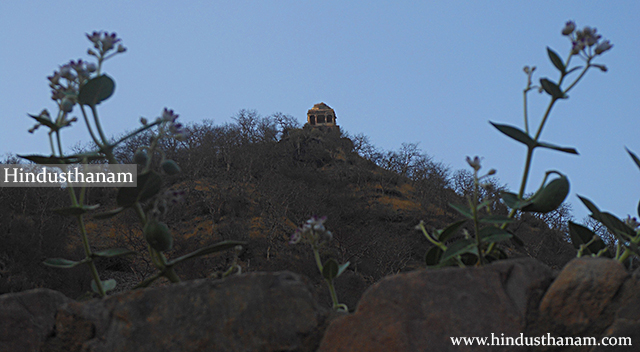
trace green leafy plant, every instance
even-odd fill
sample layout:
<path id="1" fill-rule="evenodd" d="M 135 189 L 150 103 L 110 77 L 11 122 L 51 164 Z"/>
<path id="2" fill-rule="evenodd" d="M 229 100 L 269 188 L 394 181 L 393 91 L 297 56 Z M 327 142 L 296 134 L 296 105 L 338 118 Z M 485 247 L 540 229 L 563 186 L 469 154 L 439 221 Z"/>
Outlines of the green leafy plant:
<path id="1" fill-rule="evenodd" d="M 318 217 L 314 216 L 308 220 L 294 232 L 290 239 L 290 244 L 296 244 L 302 241 L 311 245 L 313 251 L 316 264 L 320 272 L 328 286 L 334 309 L 344 311 L 348 311 L 348 307 L 344 304 L 339 303 L 334 286 L 334 280 L 341 275 L 350 264 L 350 261 L 340 265 L 335 259 L 330 258 L 323 265 L 320 256 L 320 249 L 332 240 L 332 233 L 325 228 L 324 223 L 327 217 Z"/>
<path id="2" fill-rule="evenodd" d="M 480 178 L 477 173 L 480 168 L 479 158 L 466 159 L 474 170 L 475 192 L 468 206 L 450 205 L 466 218 L 430 235 L 422 222 L 417 226 L 434 245 L 426 254 L 426 262 L 428 266 L 458 265 L 462 266 L 471 264 L 480 265 L 490 261 L 506 257 L 495 244 L 511 238 L 518 239 L 505 228 L 518 212 L 531 212 L 546 213 L 557 209 L 568 196 L 570 185 L 567 177 L 558 171 L 547 171 L 541 186 L 533 195 L 525 198 L 525 191 L 530 172 L 534 151 L 538 148 L 549 149 L 570 154 L 579 154 L 575 148 L 562 146 L 542 141 L 541 135 L 556 102 L 568 98 L 568 94 L 591 68 L 597 68 L 606 73 L 607 69 L 604 65 L 593 63 L 594 59 L 611 49 L 612 45 L 608 40 L 602 40 L 596 29 L 587 26 L 577 31 L 574 21 L 568 21 L 562 30 L 562 34 L 570 39 L 571 45 L 566 61 L 551 48 L 547 48 L 547 54 L 552 64 L 559 72 L 559 78 L 556 82 L 548 78 L 541 78 L 538 85 L 533 85 L 533 75 L 536 67 L 525 66 L 524 71 L 527 76 L 527 83 L 523 92 L 524 108 L 524 129 L 505 124 L 490 122 L 498 131 L 527 147 L 526 159 L 522 179 L 518 193 L 508 192 L 501 192 L 502 201 L 511 209 L 507 218 L 488 214 L 487 218 L 479 216 L 479 210 L 488 206 L 485 202 L 478 204 L 478 190 Z M 533 136 L 529 127 L 528 94 L 535 90 L 548 94 L 550 101 Z M 469 219 L 473 221 L 474 239 L 467 231 L 463 237 L 448 245 L 444 243 L 453 237 Z M 586 240 L 590 244 L 584 247 L 599 251 L 600 244 Z M 570 68 L 571 61 L 574 57 L 584 62 Z M 568 85 L 563 85 L 573 73 L 579 73 Z M 596 208 L 588 205 L 589 209 L 600 219 Z M 547 183 L 550 174 L 559 176 Z M 587 238 L 588 234 L 583 237 L 576 234 L 576 238 Z M 484 222 L 493 225 L 481 227 Z M 627 243 L 632 243 L 628 238 Z"/>
<path id="3" fill-rule="evenodd" d="M 168 226 L 162 221 L 169 204 L 179 201 L 183 192 L 172 190 L 164 191 L 163 174 L 153 167 L 155 158 L 165 176 L 181 173 L 180 167 L 172 160 L 166 158 L 164 152 L 158 147 L 161 140 L 169 138 L 182 139 L 185 133 L 182 125 L 177 121 L 178 115 L 166 108 L 156 120 L 149 123 L 145 118 L 141 118 L 141 127 L 114 141 L 107 138 L 101 126 L 97 106 L 112 96 L 115 89 L 115 80 L 102 72 L 103 63 L 117 54 L 127 52 L 115 33 L 94 32 L 86 36 L 94 45 L 87 52 L 98 62 L 70 61 L 48 78 L 52 92 L 52 99 L 58 104 L 58 112 L 54 120 L 46 109 L 38 115 L 28 115 L 38 123 L 28 131 L 32 133 L 41 126 L 48 127 L 51 155 L 21 155 L 20 157 L 39 164 L 76 164 L 99 163 L 119 164 L 112 151 L 121 143 L 143 132 L 150 133 L 150 144 L 135 151 L 133 158 L 139 167 L 136 187 L 123 187 L 118 190 L 115 209 L 92 214 L 95 219 L 105 219 L 113 217 L 129 209 L 136 213 L 141 223 L 143 235 L 148 245 L 149 257 L 158 272 L 143 281 L 136 287 L 145 287 L 164 276 L 173 283 L 181 280 L 174 270 L 175 266 L 187 260 L 236 247 L 245 243 L 238 241 L 223 241 L 173 259 L 168 259 L 164 253 L 173 248 L 173 236 Z M 53 210 L 61 215 L 75 217 L 78 223 L 85 258 L 78 261 L 60 258 L 46 259 L 44 264 L 52 267 L 69 268 L 85 264 L 89 267 L 92 277 L 91 289 L 102 297 L 116 286 L 115 280 L 102 281 L 96 268 L 95 261 L 100 258 L 110 258 L 136 254 L 130 250 L 121 248 L 93 251 L 90 246 L 84 216 L 98 209 L 100 204 L 85 204 L 86 187 L 76 190 L 71 183 L 67 187 L 72 206 Z M 93 151 L 65 156 L 61 140 L 61 131 L 79 120 L 75 117 L 69 118 L 75 107 L 79 108 L 88 131 L 96 147 Z"/>
<path id="4" fill-rule="evenodd" d="M 569 222 L 570 235 L 574 246 L 578 251 L 577 257 L 585 256 L 608 257 L 629 265 L 633 257 L 640 258 L 640 250 L 638 246 L 640 243 L 640 225 L 636 218 L 629 216 L 623 220 L 608 212 L 603 212 L 587 198 L 579 196 L 580 200 L 591 212 L 590 216 L 597 221 L 604 225 L 609 232 L 615 237 L 615 253 L 611 253 L 602 238 L 590 229 L 582 225 L 571 222 Z M 627 151 L 637 166 L 640 168 L 640 160 L 635 153 L 627 149 Z M 637 211 L 640 217 L 640 202 L 639 202 Z"/>
<path id="5" fill-rule="evenodd" d="M 506 254 L 497 248 L 490 252 L 486 249 L 493 244 L 514 237 L 511 233 L 499 226 L 505 223 L 509 223 L 514 220 L 504 215 L 493 214 L 490 207 L 492 200 L 479 201 L 480 188 L 486 186 L 480 181 L 497 173 L 493 168 L 485 175 L 479 177 L 478 173 L 481 168 L 480 158 L 476 156 L 472 159 L 467 156 L 467 161 L 474 171 L 473 176 L 473 194 L 467 197 L 468 207 L 454 204 L 449 204 L 466 219 L 452 223 L 444 229 L 434 231 L 430 234 L 422 221 L 416 226 L 434 246 L 429 249 L 425 256 L 426 266 L 440 266 L 457 265 L 463 267 L 469 265 L 480 264 L 500 259 L 506 258 Z M 464 236 L 449 245 L 444 244 L 453 238 L 461 228 Z M 475 237 L 471 235 L 464 227 L 471 220 Z"/>

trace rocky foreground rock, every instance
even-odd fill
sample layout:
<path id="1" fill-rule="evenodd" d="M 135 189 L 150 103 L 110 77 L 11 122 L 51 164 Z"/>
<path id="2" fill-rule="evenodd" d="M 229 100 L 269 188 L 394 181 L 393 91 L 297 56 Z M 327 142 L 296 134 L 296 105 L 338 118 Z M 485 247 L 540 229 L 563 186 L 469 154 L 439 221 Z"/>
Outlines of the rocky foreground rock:
<path id="1" fill-rule="evenodd" d="M 584 258 L 573 260 L 557 275 L 549 268 L 533 259 L 522 259 L 502 261 L 481 268 L 422 270 L 390 276 L 369 288 L 363 296 L 353 314 L 338 314 L 319 304 L 306 278 L 289 272 L 251 273 L 222 280 L 200 280 L 122 293 L 99 300 L 76 302 L 55 291 L 41 289 L 0 296 L 0 351 L 332 351 L 608 351 L 602 346 L 506 346 L 500 338 L 525 336 L 586 337 L 623 336 L 640 345 L 640 278 L 638 272 L 629 274 L 622 265 L 608 259 Z M 450 337 L 488 337 L 493 346 L 455 346 Z M 640 351 L 638 345 L 609 347 L 611 351 Z"/>

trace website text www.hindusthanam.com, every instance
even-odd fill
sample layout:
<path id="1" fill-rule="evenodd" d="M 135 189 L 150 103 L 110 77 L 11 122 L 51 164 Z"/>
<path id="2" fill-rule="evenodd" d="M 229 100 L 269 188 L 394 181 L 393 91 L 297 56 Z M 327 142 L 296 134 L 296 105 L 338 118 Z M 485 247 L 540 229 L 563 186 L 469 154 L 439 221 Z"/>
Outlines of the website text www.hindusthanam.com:
<path id="1" fill-rule="evenodd" d="M 25 164 L 4 164 L 0 166 L 0 187 L 93 187 L 137 187 L 137 165 L 127 164 L 117 164 L 47 165 Z"/>
<path id="2" fill-rule="evenodd" d="M 593 337 L 567 337 L 551 336 L 551 334 L 540 336 L 525 336 L 522 332 L 519 337 L 504 336 L 504 334 L 497 335 L 492 333 L 490 337 L 450 337 L 451 341 L 454 346 L 632 346 L 631 337 L 604 337 L 600 339 Z"/>

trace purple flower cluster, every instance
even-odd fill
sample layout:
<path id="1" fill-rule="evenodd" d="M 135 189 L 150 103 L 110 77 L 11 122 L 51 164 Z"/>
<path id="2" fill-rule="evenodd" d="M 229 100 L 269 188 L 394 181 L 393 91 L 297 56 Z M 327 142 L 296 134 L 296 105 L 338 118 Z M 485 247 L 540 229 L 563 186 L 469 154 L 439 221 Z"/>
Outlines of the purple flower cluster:
<path id="1" fill-rule="evenodd" d="M 600 55 L 614 47 L 609 40 L 599 41 L 603 37 L 597 33 L 597 29 L 586 26 L 581 30 L 576 30 L 576 24 L 572 21 L 567 21 L 562 31 L 562 35 L 569 36 L 572 42 L 572 46 L 571 55 L 577 55 L 583 52 L 588 59 L 596 55 Z"/>
<path id="2" fill-rule="evenodd" d="M 175 205 L 183 201 L 185 194 L 185 190 L 175 189 L 173 190 L 167 190 L 162 194 L 156 197 L 152 208 L 150 211 L 151 216 L 158 219 L 166 215 L 168 211 L 170 206 Z"/>
<path id="3" fill-rule="evenodd" d="M 169 123 L 169 132 L 177 139 L 182 141 L 185 137 L 185 132 L 184 127 L 181 123 L 177 122 L 179 115 L 174 113 L 174 111 L 167 108 L 164 108 L 162 115 L 160 118 L 163 121 Z"/>
<path id="4" fill-rule="evenodd" d="M 87 38 L 94 44 L 94 48 L 98 50 L 100 55 L 102 56 L 111 50 L 114 49 L 116 44 L 118 44 L 116 52 L 121 53 L 126 51 L 126 49 L 123 45 L 119 43 L 121 39 L 117 37 L 115 32 L 111 33 L 99 31 L 95 31 L 90 34 L 86 34 Z M 93 50 L 89 49 L 88 54 L 94 56 L 98 56 Z"/>
<path id="5" fill-rule="evenodd" d="M 320 217 L 316 216 L 312 216 L 291 235 L 289 243 L 292 244 L 296 244 L 302 240 L 303 241 L 308 242 L 315 246 L 317 246 L 323 243 L 328 242 L 332 239 L 332 233 L 325 228 L 324 223 L 327 218 L 326 216 Z"/>
<path id="6" fill-rule="evenodd" d="M 68 113 L 71 112 L 76 102 L 76 98 L 80 85 L 90 78 L 91 73 L 95 72 L 97 68 L 96 64 L 87 62 L 80 59 L 76 61 L 72 60 L 62 66 L 50 76 L 46 78 L 50 81 L 49 85 L 52 90 L 51 99 L 60 103 L 61 110 Z"/>

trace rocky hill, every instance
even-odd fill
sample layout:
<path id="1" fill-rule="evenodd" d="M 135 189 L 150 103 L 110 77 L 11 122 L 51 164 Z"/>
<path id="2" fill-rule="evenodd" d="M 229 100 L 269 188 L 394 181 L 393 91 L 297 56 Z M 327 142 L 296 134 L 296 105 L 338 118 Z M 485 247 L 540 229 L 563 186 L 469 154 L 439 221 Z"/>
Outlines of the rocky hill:
<path id="1" fill-rule="evenodd" d="M 431 244 L 414 228 L 421 219 L 431 228 L 442 228 L 460 217 L 447 203 L 462 203 L 464 190 L 452 185 L 450 171 L 408 147 L 404 152 L 365 155 L 360 140 L 348 137 L 337 127 L 286 126 L 280 129 L 260 129 L 260 123 L 244 124 L 239 119 L 237 124 L 218 126 L 206 123 L 192 126 L 188 140 L 163 146 L 168 156 L 179 164 L 184 172 L 168 180 L 167 188 L 183 192 L 182 201 L 168 209 L 165 218 L 175 237 L 174 248 L 167 256 L 174 257 L 222 240 L 240 240 L 248 242 L 236 259 L 243 272 L 291 270 L 310 278 L 321 300 L 329 305 L 330 298 L 315 265 L 312 251 L 306 245 L 289 245 L 289 238 L 296 228 L 312 215 L 327 216 L 326 227 L 333 232 L 333 241 L 320 255 L 351 263 L 347 271 L 336 283 L 339 299 L 353 308 L 364 290 L 384 276 L 424 266 L 424 255 Z M 80 241 L 75 235 L 75 223 L 45 210 L 65 204 L 65 195 L 53 190 L 28 195 L 12 190 L 0 190 L 1 210 L 10 216 L 0 219 L 0 235 L 7 246 L 0 251 L 5 269 L 0 280 L 0 293 L 38 287 L 56 288 L 72 298 L 80 296 L 88 286 L 90 279 L 84 270 L 61 273 L 41 266 L 38 261 L 47 257 L 80 256 Z M 512 226 L 525 245 L 506 244 L 505 251 L 512 257 L 532 256 L 553 268 L 559 268 L 576 255 L 572 246 L 565 241 L 561 232 L 538 218 L 527 217 Z M 87 226 L 95 248 L 126 247 L 144 254 L 146 246 L 134 214 L 124 213 L 109 220 L 89 219 Z M 151 265 L 140 255 L 100 262 L 104 278 L 117 277 L 121 289 L 130 287 L 149 275 Z M 227 269 L 234 259 L 234 254 L 230 252 L 197 259 L 176 268 L 182 279 L 215 277 Z M 104 210 L 114 206 L 115 189 L 89 189 L 89 203 L 101 203 Z M 118 150 L 120 159 L 127 162 L 138 144 L 145 142 L 143 137 Z M 495 211 L 507 211 L 498 204 Z M 496 197 L 495 191 L 484 196 Z M 30 243 L 23 236 L 29 233 Z"/>

